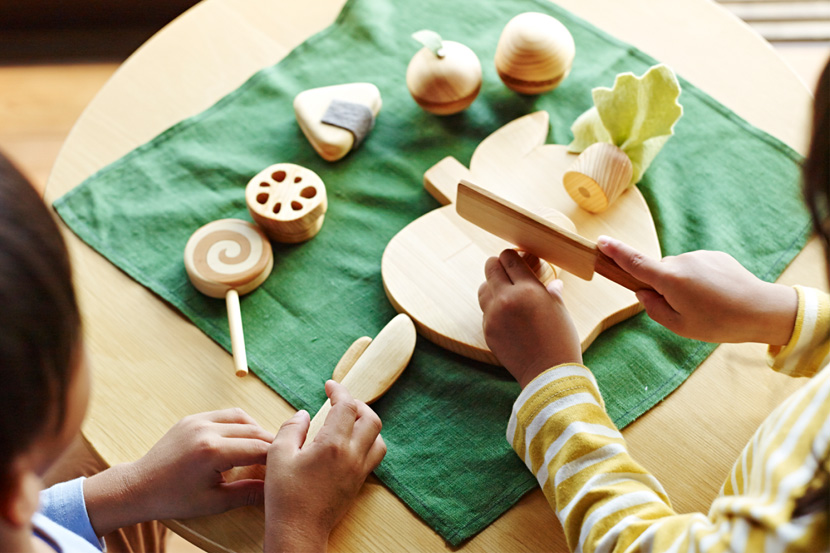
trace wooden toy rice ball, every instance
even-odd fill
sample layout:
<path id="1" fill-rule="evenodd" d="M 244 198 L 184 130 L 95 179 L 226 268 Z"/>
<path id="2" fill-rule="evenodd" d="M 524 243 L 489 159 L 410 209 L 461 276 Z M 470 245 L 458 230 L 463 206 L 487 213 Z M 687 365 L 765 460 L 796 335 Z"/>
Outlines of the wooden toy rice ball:
<path id="1" fill-rule="evenodd" d="M 414 55 L 407 68 L 406 81 L 409 91 L 413 98 L 424 110 L 437 115 L 448 115 L 457 113 L 468 107 L 478 95 L 482 82 L 482 73 L 480 61 L 471 49 L 458 42 L 442 40 L 440 36 L 431 31 L 420 31 L 412 36 L 426 45 Z"/>
<path id="2" fill-rule="evenodd" d="M 501 35 L 496 49 L 495 64 L 499 76 L 508 87 L 522 94 L 539 94 L 556 88 L 569 74 L 575 54 L 575 45 L 572 35 L 562 23 L 549 15 L 535 12 L 526 12 L 516 16 L 507 23 Z"/>
<path id="3" fill-rule="evenodd" d="M 318 175 L 309 169 L 290 163 L 281 163 L 267 167 L 250 180 L 246 188 L 246 203 L 254 221 L 259 224 L 271 239 L 284 243 L 296 243 L 308 240 L 315 236 L 322 226 L 327 208 L 327 198 L 325 185 Z"/>

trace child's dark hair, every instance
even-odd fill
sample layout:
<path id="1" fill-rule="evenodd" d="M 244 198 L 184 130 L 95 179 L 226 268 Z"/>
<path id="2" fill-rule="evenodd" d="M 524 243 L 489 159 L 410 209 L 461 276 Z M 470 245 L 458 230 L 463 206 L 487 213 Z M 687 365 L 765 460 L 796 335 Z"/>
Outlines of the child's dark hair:
<path id="1" fill-rule="evenodd" d="M 809 153 L 804 165 L 804 193 L 806 202 L 811 212 L 815 229 L 824 245 L 826 256 L 830 263 L 830 63 L 827 64 L 820 77 L 815 95 L 813 115 L 813 134 Z"/>
<path id="2" fill-rule="evenodd" d="M 821 73 L 815 94 L 813 116 L 813 129 L 810 150 L 804 165 L 804 194 L 806 203 L 811 212 L 814 228 L 819 238 L 823 242 L 828 276 L 830 276 L 830 62 Z M 803 496 L 796 501 L 793 514 L 794 518 L 802 515 L 819 512 L 830 516 L 830 456 L 820 461 L 816 477 Z"/>
<path id="3" fill-rule="evenodd" d="M 28 449 L 43 432 L 59 432 L 62 428 L 69 385 L 72 379 L 73 358 L 80 355 L 80 318 L 72 283 L 70 263 L 63 239 L 49 210 L 35 190 L 11 163 L 0 153 L 0 501 L 8 497 L 12 464 L 15 458 Z"/>

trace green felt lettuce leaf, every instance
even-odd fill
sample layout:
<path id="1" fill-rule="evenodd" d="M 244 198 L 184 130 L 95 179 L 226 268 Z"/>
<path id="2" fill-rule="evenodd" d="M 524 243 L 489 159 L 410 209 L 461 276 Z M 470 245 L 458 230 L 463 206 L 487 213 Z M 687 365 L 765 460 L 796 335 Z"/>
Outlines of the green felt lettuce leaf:
<path id="1" fill-rule="evenodd" d="M 591 90 L 595 106 L 581 115 L 571 127 L 575 139 L 568 147 L 571 152 L 579 153 L 596 142 L 609 142 L 621 148 L 632 161 L 633 169 L 631 184 L 637 183 L 662 147 L 673 134 L 673 126 L 683 114 L 683 109 L 678 100 L 681 90 L 674 72 L 664 64 L 651 67 L 641 78 L 629 73 L 618 74 L 612 89 L 600 87 Z"/>

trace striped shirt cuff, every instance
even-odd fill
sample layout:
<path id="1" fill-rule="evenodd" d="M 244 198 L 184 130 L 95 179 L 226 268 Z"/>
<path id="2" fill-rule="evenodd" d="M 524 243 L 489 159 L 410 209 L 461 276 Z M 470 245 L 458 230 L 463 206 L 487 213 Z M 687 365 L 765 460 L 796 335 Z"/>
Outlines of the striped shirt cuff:
<path id="1" fill-rule="evenodd" d="M 580 364 L 564 364 L 552 368 L 542 373 L 527 385 L 514 403 L 505 437 L 524 461 L 526 457 L 526 448 L 547 420 L 559 411 L 580 405 L 594 405 L 604 410 L 604 404 L 596 380 L 588 368 Z M 520 417 L 523 423 L 521 429 L 519 423 Z"/>
<path id="2" fill-rule="evenodd" d="M 779 372 L 795 377 L 812 377 L 827 363 L 830 352 L 830 296 L 816 289 L 799 286 L 795 286 L 798 296 L 798 312 L 795 327 L 789 343 L 784 346 L 769 346 L 767 360 L 770 367 Z"/>

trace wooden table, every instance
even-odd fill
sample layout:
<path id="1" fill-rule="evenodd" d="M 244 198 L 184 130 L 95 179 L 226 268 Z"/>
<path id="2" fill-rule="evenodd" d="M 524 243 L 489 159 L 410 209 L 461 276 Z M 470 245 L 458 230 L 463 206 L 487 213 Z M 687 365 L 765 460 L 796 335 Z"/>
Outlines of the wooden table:
<path id="1" fill-rule="evenodd" d="M 254 376 L 235 378 L 229 355 L 187 320 L 68 232 L 94 375 L 93 396 L 83 435 L 106 462 L 112 464 L 138 459 L 178 419 L 192 413 L 239 405 L 264 425 L 275 430 L 294 410 Z M 178 121 L 206 109 L 257 70 L 279 60 L 302 40 L 333 22 L 344 0 L 204 0 L 154 37 L 126 61 L 80 117 L 57 160 L 46 189 L 51 202 L 94 172 Z M 807 149 L 811 93 L 765 42 L 734 17 L 709 0 L 618 0 L 558 0 L 564 7 L 666 63 L 753 124 L 773 134 L 802 153 Z M 679 511 L 707 510 L 734 459 L 765 415 L 804 381 L 790 380 L 765 368 L 762 345 L 721 346 L 675 393 L 623 431 L 634 455 L 662 481 Z M 369 479 L 353 508 L 331 536 L 332 551 L 439 551 L 451 548 L 376 479 Z M 566 550 L 559 525 L 538 488 L 462 548 L 466 552 Z M 247 507 L 215 518 L 168 522 L 173 529 L 200 546 L 211 551 L 260 551 L 263 528 L 262 510 Z M 821 248 L 813 239 L 780 280 L 826 288 Z"/>

